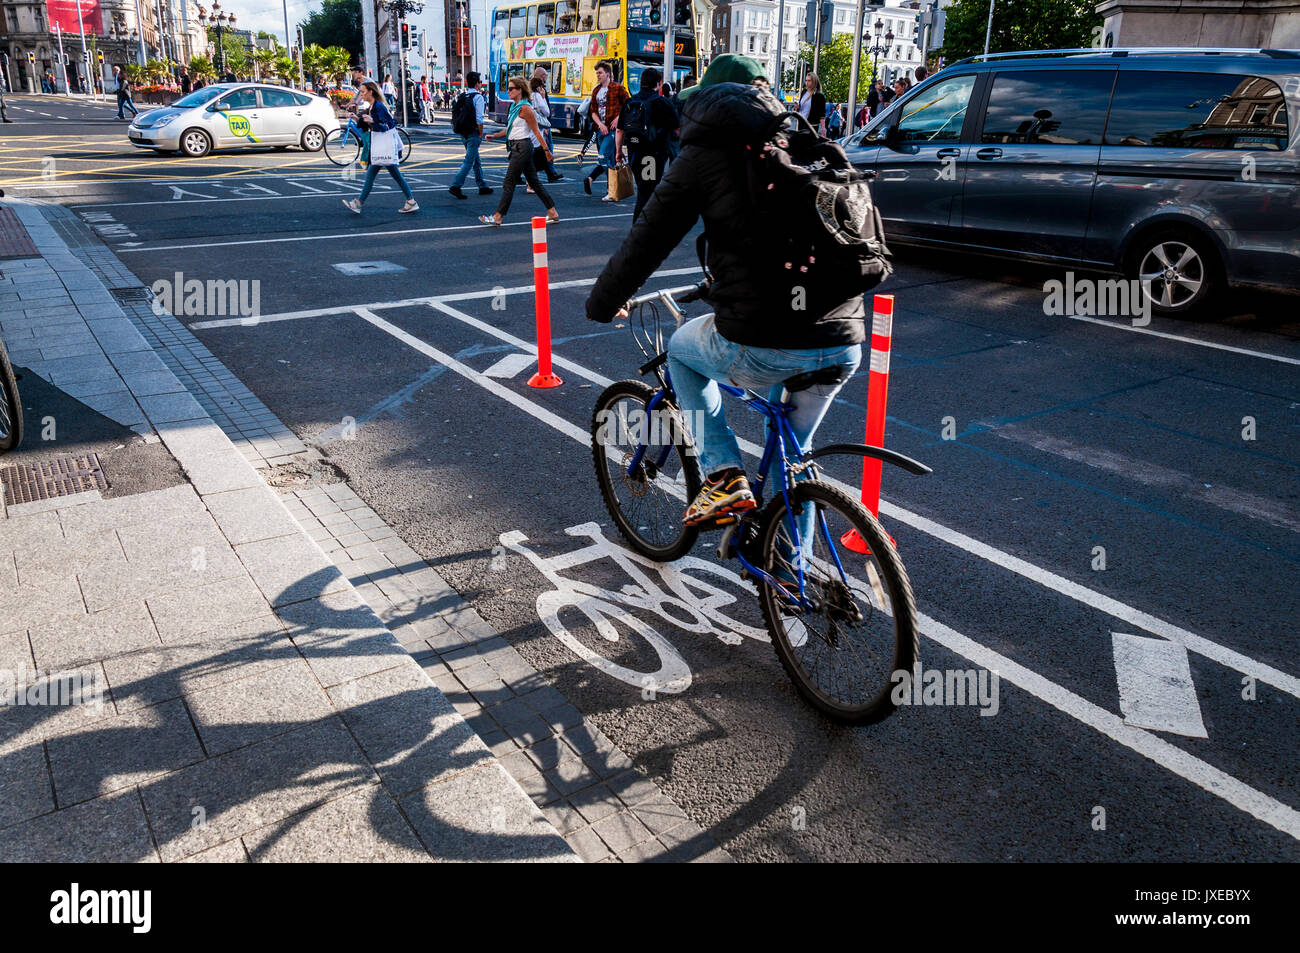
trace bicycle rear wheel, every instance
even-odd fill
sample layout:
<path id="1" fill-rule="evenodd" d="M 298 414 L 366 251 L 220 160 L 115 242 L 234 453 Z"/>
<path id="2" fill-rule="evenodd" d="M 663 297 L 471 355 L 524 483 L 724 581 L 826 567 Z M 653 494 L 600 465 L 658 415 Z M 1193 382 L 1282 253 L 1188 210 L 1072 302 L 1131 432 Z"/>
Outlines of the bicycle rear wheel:
<path id="1" fill-rule="evenodd" d="M 625 539 L 634 550 L 649 558 L 661 562 L 673 561 L 689 552 L 698 537 L 698 530 L 684 526 L 681 519 L 689 502 L 699 490 L 700 480 L 692 443 L 685 434 L 678 411 L 664 400 L 651 416 L 646 409 L 657 391 L 640 380 L 623 380 L 610 385 L 598 398 L 591 426 L 593 460 L 600 489 L 607 508 Z M 642 442 L 646 447 L 634 472 L 628 472 Z"/>
<path id="2" fill-rule="evenodd" d="M 2 341 L 0 343 L 0 453 L 15 449 L 21 443 L 23 435 L 23 414 L 15 376 Z"/>
<path id="3" fill-rule="evenodd" d="M 412 146 L 410 138 L 405 129 L 399 127 L 396 130 L 400 145 L 400 154 L 398 158 L 399 164 L 404 164 L 408 159 L 410 155 Z"/>
<path id="4" fill-rule="evenodd" d="M 779 494 L 764 512 L 760 551 L 761 567 L 781 581 L 795 580 L 799 563 L 803 565 L 805 597 L 812 605 L 797 609 L 771 585 L 760 585 L 761 606 L 778 658 L 802 696 L 820 711 L 838 721 L 853 724 L 875 722 L 893 713 L 896 706 L 891 696 L 895 671 L 911 671 L 918 654 L 919 637 L 913 593 L 903 564 L 880 524 L 860 503 L 833 486 L 817 481 L 804 481 L 792 491 L 790 508 Z M 872 551 L 864 557 L 842 546 L 841 535 L 855 529 Z M 803 560 L 795 559 L 796 529 L 805 554 Z M 813 526 L 811 543 L 803 538 L 807 525 Z"/>
<path id="5" fill-rule="evenodd" d="M 341 167 L 349 166 L 358 160 L 361 149 L 359 138 L 354 134 L 349 134 L 343 129 L 335 129 L 326 136 L 323 148 L 326 156 L 331 163 Z"/>

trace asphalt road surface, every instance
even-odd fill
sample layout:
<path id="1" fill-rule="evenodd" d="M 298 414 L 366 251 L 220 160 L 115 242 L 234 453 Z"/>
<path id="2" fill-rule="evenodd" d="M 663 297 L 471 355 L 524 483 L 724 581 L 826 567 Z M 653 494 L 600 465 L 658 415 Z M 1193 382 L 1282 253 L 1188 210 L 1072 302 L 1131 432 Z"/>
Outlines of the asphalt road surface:
<path id="1" fill-rule="evenodd" d="M 899 251 L 896 273 L 879 291 L 896 295 L 887 445 L 934 467 L 924 479 L 886 472 L 881 518 L 896 539 L 923 613 L 922 663 L 927 670 L 989 669 L 1000 674 L 996 704 L 906 707 L 879 725 L 849 730 L 826 722 L 799 700 L 766 641 L 753 593 L 718 571 L 638 568 L 606 547 L 552 579 L 539 570 L 539 559 L 618 539 L 598 495 L 585 436 L 596 396 L 608 381 L 633 376 L 641 358 L 627 328 L 584 321 L 586 288 L 630 227 L 630 203 L 612 206 L 582 194 L 572 142 L 560 144 L 565 180 L 552 189 L 563 221 L 549 230 L 554 345 L 561 388 L 528 388 L 534 324 L 529 218 L 543 207 L 520 188 L 502 229 L 477 226 L 496 197 L 455 201 L 445 192 L 461 152 L 442 127 L 418 141 L 408 174 L 423 211 L 406 217 L 384 175 L 360 218 L 341 207 L 360 182 L 302 151 L 229 153 L 193 160 L 133 153 L 120 131 L 76 129 L 0 142 L 1 188 L 71 206 L 143 281 L 191 279 L 259 282 L 259 321 L 196 313 L 181 319 L 304 440 L 317 443 L 357 492 L 726 849 L 742 860 L 1300 860 L 1300 780 L 1295 757 L 1300 701 L 1294 649 L 1300 594 L 1300 332 L 1295 299 L 1234 295 L 1217 322 L 1152 321 L 1149 326 L 1045 316 L 1043 284 L 1052 270 L 961 256 Z M 701 603 L 720 591 L 735 601 L 687 620 L 678 607 L 637 611 L 690 665 L 690 688 L 654 698 L 579 661 L 538 618 L 537 597 L 569 579 L 598 585 L 613 594 L 684 585 Z M 1191 680 L 1167 699 L 1170 716 L 1203 724 L 1203 737 L 1127 723 L 1118 687 L 1138 669 L 1159 673 L 1172 656 Z M 867 389 L 865 369 L 845 387 L 822 427 L 818 442 L 861 440 Z M 654 668 L 656 652 L 629 632 L 611 646 L 577 614 L 560 616 L 577 639 L 635 671 Z M 693 282 L 696 269 L 692 236 L 663 265 L 651 288 Z M 501 183 L 503 148 L 483 148 L 491 184 Z M 742 437 L 759 431 L 738 406 L 729 415 Z M 840 462 L 829 475 L 853 487 L 856 468 Z M 707 536 L 693 554 L 715 565 Z"/>

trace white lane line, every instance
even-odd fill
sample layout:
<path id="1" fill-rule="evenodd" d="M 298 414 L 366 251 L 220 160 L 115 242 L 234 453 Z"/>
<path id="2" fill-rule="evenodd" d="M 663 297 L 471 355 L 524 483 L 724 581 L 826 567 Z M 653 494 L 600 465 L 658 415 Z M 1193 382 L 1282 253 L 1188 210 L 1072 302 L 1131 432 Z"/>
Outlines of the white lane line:
<path id="1" fill-rule="evenodd" d="M 1145 327 L 1136 327 L 1091 317 L 1072 315 L 1070 319 L 1123 331 L 1138 333 L 1232 353 L 1294 365 L 1300 365 L 1300 359 L 1217 343 L 1191 337 L 1153 330 Z"/>
<path id="2" fill-rule="evenodd" d="M 354 192 L 326 191 L 293 182 L 301 188 L 310 189 L 309 193 L 282 195 L 278 194 L 201 198 L 149 200 L 144 201 L 94 204 L 74 206 L 78 209 L 89 209 L 124 208 L 161 205 L 178 207 L 202 204 L 274 200 L 279 199 L 305 199 L 320 196 L 334 196 L 355 194 Z M 445 191 L 446 187 L 442 185 L 421 183 L 415 176 L 406 176 L 413 192 L 434 192 Z M 376 182 L 373 191 L 389 191 L 395 188 L 391 183 Z M 362 185 L 362 177 L 358 177 L 356 181 L 347 183 L 349 188 L 359 190 Z M 341 181 L 338 176 L 323 180 L 337 184 Z"/>
<path id="3" fill-rule="evenodd" d="M 931 520 L 881 498 L 880 513 L 950 545 L 1133 626 L 1179 644 L 1196 653 L 1300 698 L 1299 678 L 1068 579 Z M 491 297 L 500 292 L 489 291 L 368 305 L 375 310 L 426 305 L 535 356 L 536 345 L 449 306 L 447 301 Z M 553 352 L 552 364 L 598 386 L 607 387 L 612 380 Z M 258 319 L 263 322 L 345 313 L 354 309 L 352 305 L 338 308 L 286 313 Z M 234 318 L 191 324 L 194 329 L 248 326 L 247 319 Z M 861 490 L 824 473 L 823 478 L 856 497 Z M 759 457 L 763 448 L 741 438 L 741 449 L 752 456 Z M 590 278 L 553 284 L 551 288 L 580 286 L 594 283 Z M 696 272 L 697 267 L 658 272 L 663 277 Z M 507 293 L 533 291 L 530 287 L 505 289 Z"/>
<path id="4" fill-rule="evenodd" d="M 427 296 L 383 302 L 370 302 L 362 304 L 342 304 L 337 306 L 271 314 L 259 317 L 252 325 L 349 313 L 359 306 L 375 310 L 387 310 L 419 306 L 432 306 L 438 303 L 489 298 L 501 295 L 532 294 L 536 289 L 530 284 L 477 292 Z M 235 318 L 192 323 L 187 326 L 192 329 L 209 329 L 239 326 L 248 327 L 251 323 L 245 319 Z M 586 278 L 549 283 L 550 290 L 577 288 L 595 284 L 595 279 Z M 698 266 L 684 268 L 656 271 L 656 278 L 700 273 Z M 451 316 L 471 323 L 476 321 L 459 311 Z M 508 335 L 505 339 L 520 340 Z M 491 333 L 498 333 L 493 327 Z"/>
<path id="5" fill-rule="evenodd" d="M 1125 723 L 1133 726 L 1198 738 L 1208 738 L 1191 673 L 1187 650 L 1182 646 L 1164 639 L 1143 637 L 1115 632 L 1112 636 L 1112 648 L 1119 692 L 1119 704 Z"/>
<path id="6" fill-rule="evenodd" d="M 525 353 L 513 353 L 505 356 L 483 372 L 484 376 L 496 379 L 512 379 L 525 369 L 533 365 L 537 360 L 534 355 Z"/>
<path id="7" fill-rule="evenodd" d="M 1278 830 L 1300 841 L 1300 812 L 1143 729 L 1127 724 L 1118 716 L 922 613 L 918 613 L 920 628 L 926 636 L 991 671 L 1062 712 Z M 363 308 L 354 309 L 365 320 L 549 426 L 590 448 L 590 433 L 536 403 L 476 371 Z M 449 313 L 454 310 L 440 304 L 439 310 Z M 598 375 L 587 374 L 594 383 Z M 577 366 L 564 362 L 577 372 Z"/>
<path id="8" fill-rule="evenodd" d="M 403 235 L 469 230 L 481 230 L 494 227 L 475 223 L 471 225 L 402 229 L 368 232 L 345 232 L 329 235 L 318 234 L 289 237 L 217 242 L 193 243 L 120 249 L 125 252 L 148 252 L 285 243 L 330 241 L 335 239 L 350 240 L 373 237 L 387 237 Z M 569 222 L 629 217 L 631 212 L 573 217 L 566 217 L 563 221 Z M 505 222 L 494 228 L 531 227 L 530 218 L 517 222 Z"/>
<path id="9" fill-rule="evenodd" d="M 1187 649 L 1300 698 L 1300 679 L 1151 615 L 905 509 L 882 498 L 880 502 L 880 512 L 926 534 L 1133 626 L 1182 645 Z M 431 306 L 465 323 L 534 354 L 537 350 L 534 345 L 447 305 L 442 301 L 433 301 Z M 554 353 L 551 362 L 556 366 L 601 387 L 608 387 L 612 380 Z M 824 472 L 821 477 L 857 498 L 861 487 L 851 486 Z M 742 450 L 754 457 L 761 457 L 763 447 L 738 437 Z"/>

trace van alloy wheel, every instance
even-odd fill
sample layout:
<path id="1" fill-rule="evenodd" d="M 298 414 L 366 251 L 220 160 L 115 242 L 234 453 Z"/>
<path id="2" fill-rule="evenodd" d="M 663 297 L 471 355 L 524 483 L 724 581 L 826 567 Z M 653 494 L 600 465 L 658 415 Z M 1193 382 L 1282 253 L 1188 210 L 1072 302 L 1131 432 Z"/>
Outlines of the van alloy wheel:
<path id="1" fill-rule="evenodd" d="M 1164 240 L 1150 248 L 1141 260 L 1138 271 L 1143 290 L 1160 309 L 1178 310 L 1187 306 L 1199 295 L 1207 277 L 1205 262 L 1195 248 L 1180 240 Z"/>

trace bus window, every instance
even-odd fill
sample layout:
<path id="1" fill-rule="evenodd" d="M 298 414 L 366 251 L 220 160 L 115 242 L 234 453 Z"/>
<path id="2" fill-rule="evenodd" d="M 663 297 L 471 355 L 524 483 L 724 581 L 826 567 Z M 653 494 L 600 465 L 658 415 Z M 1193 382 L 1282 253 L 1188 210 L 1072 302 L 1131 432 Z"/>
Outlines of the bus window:
<path id="1" fill-rule="evenodd" d="M 534 4 L 527 7 L 526 36 L 537 36 L 537 16 L 538 6 Z"/>
<path id="2" fill-rule="evenodd" d="M 527 13 L 527 7 L 519 7 L 511 9 L 510 29 L 509 36 L 513 38 L 525 36 L 525 32 Z"/>
<path id="3" fill-rule="evenodd" d="M 508 79 L 507 66 L 506 64 L 502 64 L 499 69 L 499 75 L 498 88 L 504 90 Z"/>
<path id="4" fill-rule="evenodd" d="M 503 40 L 508 36 L 509 12 L 507 9 L 497 9 L 494 14 L 493 37 L 496 40 Z"/>
<path id="5" fill-rule="evenodd" d="M 554 31 L 555 11 L 556 3 L 543 3 L 538 6 L 536 30 L 536 35 L 541 36 L 551 35 Z"/>
<path id="6" fill-rule="evenodd" d="M 602 30 L 610 30 L 617 29 L 620 25 L 620 0 L 600 0 L 598 20 L 598 27 Z"/>
<path id="7" fill-rule="evenodd" d="M 507 68 L 508 78 L 523 77 L 525 69 L 525 64 L 521 63 L 509 63 Z M 506 89 L 506 84 L 503 83 L 502 87 L 503 91 Z"/>
<path id="8" fill-rule="evenodd" d="M 577 0 L 577 21 L 576 32 L 586 32 L 596 29 L 597 9 L 598 0 Z"/>
<path id="9" fill-rule="evenodd" d="M 557 60 L 552 63 L 549 77 L 550 83 L 549 91 L 550 95 L 563 95 L 563 77 L 564 61 Z"/>
<path id="10" fill-rule="evenodd" d="M 575 0 L 557 0 L 556 7 L 556 34 L 570 34 L 575 32 Z"/>

